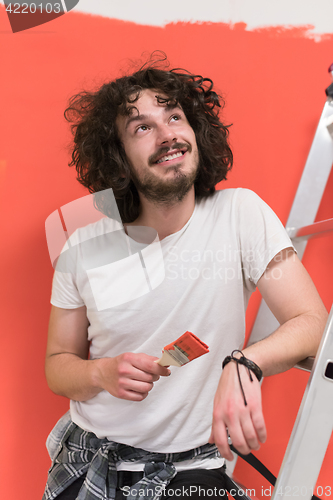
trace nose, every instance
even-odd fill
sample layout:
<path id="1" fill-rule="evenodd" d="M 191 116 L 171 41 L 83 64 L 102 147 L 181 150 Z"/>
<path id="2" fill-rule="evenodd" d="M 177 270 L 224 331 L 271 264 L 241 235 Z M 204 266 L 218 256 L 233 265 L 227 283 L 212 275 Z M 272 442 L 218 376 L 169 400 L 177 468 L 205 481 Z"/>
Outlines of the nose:
<path id="1" fill-rule="evenodd" d="M 157 137 L 158 145 L 161 146 L 171 145 L 173 143 L 177 141 L 177 136 L 174 129 L 173 131 L 167 124 L 159 125 Z"/>

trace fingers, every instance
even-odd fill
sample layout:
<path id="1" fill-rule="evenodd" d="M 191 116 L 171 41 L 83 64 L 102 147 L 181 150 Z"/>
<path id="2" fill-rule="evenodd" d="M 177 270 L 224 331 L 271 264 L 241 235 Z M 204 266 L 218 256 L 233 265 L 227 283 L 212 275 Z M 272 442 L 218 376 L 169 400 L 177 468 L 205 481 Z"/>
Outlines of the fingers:
<path id="1" fill-rule="evenodd" d="M 252 417 L 252 422 L 259 441 L 258 446 L 260 446 L 260 443 L 264 443 L 265 442 L 267 438 L 267 434 L 266 427 L 261 407 L 260 407 L 259 411 L 253 412 Z"/>
<path id="2" fill-rule="evenodd" d="M 171 372 L 168 368 L 159 366 L 154 362 L 156 358 L 144 354 L 130 353 L 124 353 L 115 358 L 116 369 L 113 377 L 114 383 L 107 390 L 113 395 L 118 398 L 136 401 L 141 401 L 146 398 L 151 390 L 153 389 L 154 383 L 158 381 L 161 376 L 169 376 Z"/>
<path id="3" fill-rule="evenodd" d="M 129 379 L 130 380 L 119 380 L 118 398 L 123 399 L 135 401 L 141 401 L 146 398 L 153 387 L 153 383 L 149 383 L 139 382 L 138 381 Z"/>
<path id="4" fill-rule="evenodd" d="M 130 379 L 134 381 L 138 381 L 142 382 L 153 383 L 159 380 L 160 376 L 158 375 L 152 374 L 145 371 L 141 370 L 130 364 L 126 363 L 127 364 L 120 364 L 119 369 L 119 376 L 122 377 Z"/>
<path id="5" fill-rule="evenodd" d="M 242 423 L 241 421 L 239 436 L 232 441 L 233 444 L 238 451 L 244 455 L 249 454 L 253 450 L 258 450 L 260 447 L 259 440 L 256 432 L 254 428 L 253 423 L 250 417 L 247 417 Z"/>
<path id="6" fill-rule="evenodd" d="M 156 358 L 143 354 L 129 353 L 125 353 L 120 356 L 121 360 L 119 366 L 119 370 L 121 374 L 127 375 L 134 380 L 138 380 L 146 382 L 155 382 L 162 376 L 169 376 L 171 373 L 170 369 L 158 365 L 154 361 Z"/>
<path id="7" fill-rule="evenodd" d="M 241 454 L 246 455 L 252 451 L 259 449 L 261 443 L 265 442 L 266 438 L 266 429 L 261 404 L 261 390 L 258 382 L 255 378 L 252 383 L 245 371 L 242 372 L 242 382 L 247 401 L 247 405 L 244 404 L 244 399 L 240 389 L 238 377 L 235 373 L 234 367 L 231 366 L 221 377 L 220 383 L 215 398 L 214 405 L 212 431 L 209 442 L 214 442 L 218 448 L 222 456 L 228 460 L 232 460 L 233 456 L 228 443 L 228 435 L 230 436 L 232 444 Z"/>
<path id="8" fill-rule="evenodd" d="M 260 445 L 257 433 L 255 429 L 250 415 L 249 415 L 230 430 L 230 435 L 231 441 L 233 445 L 241 454 L 245 455 L 249 454 L 253 450 L 258 450 L 260 447 Z"/>
<path id="9" fill-rule="evenodd" d="M 146 355 L 147 354 L 135 354 L 131 353 L 133 357 L 132 358 L 133 367 L 134 366 L 143 371 L 154 375 L 159 377 L 162 376 L 168 376 L 172 373 L 169 368 L 161 366 L 155 362 L 158 358 Z"/>
<path id="10" fill-rule="evenodd" d="M 233 456 L 229 446 L 228 437 L 229 435 L 233 445 L 239 453 L 245 455 L 249 454 L 253 450 L 257 450 L 260 448 L 260 444 L 266 441 L 266 430 L 263 418 L 260 418 L 260 425 L 256 428 L 252 416 L 248 413 L 242 418 L 237 419 L 233 422 L 229 422 L 226 426 L 223 422 L 213 425 L 209 442 L 216 444 L 222 456 L 228 460 L 232 460 Z"/>
<path id="11" fill-rule="evenodd" d="M 233 459 L 233 455 L 230 449 L 228 442 L 228 431 L 226 425 L 217 426 L 213 421 L 212 432 L 208 442 L 211 443 L 215 443 L 221 455 L 227 460 L 232 461 Z"/>

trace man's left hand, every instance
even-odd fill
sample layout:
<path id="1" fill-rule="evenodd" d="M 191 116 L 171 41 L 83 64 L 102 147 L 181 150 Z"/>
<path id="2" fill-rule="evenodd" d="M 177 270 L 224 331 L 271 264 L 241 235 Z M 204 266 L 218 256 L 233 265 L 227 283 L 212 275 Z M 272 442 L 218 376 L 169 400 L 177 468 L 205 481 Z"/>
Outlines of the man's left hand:
<path id="1" fill-rule="evenodd" d="M 225 367 L 221 376 L 214 401 L 213 419 L 212 430 L 209 442 L 216 444 L 222 456 L 228 460 L 232 460 L 233 456 L 228 443 L 228 435 L 230 436 L 233 446 L 242 454 L 247 455 L 253 450 L 259 449 L 260 443 L 264 443 L 266 439 L 266 429 L 262 411 L 260 383 L 252 372 L 252 383 L 249 376 L 248 370 L 245 366 L 239 365 L 239 370 L 247 405 L 245 404 L 238 377 L 236 363 L 232 360 Z"/>

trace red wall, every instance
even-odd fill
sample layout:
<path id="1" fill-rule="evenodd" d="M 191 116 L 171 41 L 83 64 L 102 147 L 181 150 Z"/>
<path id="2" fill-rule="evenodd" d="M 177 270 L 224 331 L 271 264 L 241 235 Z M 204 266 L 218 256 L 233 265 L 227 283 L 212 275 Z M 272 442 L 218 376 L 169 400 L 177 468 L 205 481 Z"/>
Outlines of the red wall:
<path id="1" fill-rule="evenodd" d="M 224 24 L 171 24 L 164 28 L 144 26 L 71 12 L 48 24 L 12 35 L 3 7 L 0 7 L 1 79 L 1 116 L 0 187 L 2 252 L 1 265 L 1 375 L 2 409 L 0 413 L 1 498 L 8 500 L 41 498 L 49 462 L 44 443 L 53 424 L 68 408 L 68 401 L 52 394 L 47 387 L 43 369 L 52 272 L 45 241 L 44 222 L 48 215 L 60 206 L 85 194 L 75 179 L 75 173 L 67 167 L 70 136 L 62 115 L 68 98 L 83 87 L 90 88 L 127 70 L 128 59 L 137 60 L 144 53 L 159 49 L 166 52 L 173 67 L 183 67 L 212 78 L 228 102 L 224 112 L 227 123 L 232 121 L 231 140 L 235 155 L 235 166 L 225 187 L 243 186 L 253 189 L 286 221 L 325 99 L 324 89 L 329 85 L 327 68 L 333 61 L 333 35 L 318 43 L 305 38 L 302 30 L 267 29 L 248 33 L 242 23 L 232 28 Z M 263 385 L 264 406 L 269 435 L 267 444 L 256 454 L 277 474 L 308 376 L 293 369 L 287 373 L 266 379 Z M 304 261 L 327 307 L 332 304 L 332 286 L 328 278 L 332 275 L 333 237 L 310 242 Z M 248 488 L 255 487 L 259 497 L 264 483 L 239 461 L 236 473 Z M 319 219 L 333 217 L 333 176 L 331 176 L 320 210 Z M 318 483 L 322 486 L 332 485 L 333 446 L 329 447 Z M 255 295 L 248 316 L 250 329 L 259 300 Z"/>

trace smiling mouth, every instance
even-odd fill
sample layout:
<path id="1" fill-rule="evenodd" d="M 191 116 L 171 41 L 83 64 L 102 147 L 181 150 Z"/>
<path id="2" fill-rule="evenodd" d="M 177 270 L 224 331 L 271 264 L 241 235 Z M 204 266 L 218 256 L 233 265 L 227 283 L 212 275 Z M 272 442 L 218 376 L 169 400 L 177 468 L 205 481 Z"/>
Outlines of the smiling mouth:
<path id="1" fill-rule="evenodd" d="M 185 153 L 187 151 L 179 151 L 179 152 L 172 154 L 166 155 L 159 159 L 156 163 L 157 164 L 164 162 L 170 161 L 174 159 L 182 157 Z"/>
<path id="2" fill-rule="evenodd" d="M 188 152 L 191 153 L 192 149 L 191 145 L 189 143 L 181 142 L 176 142 L 170 147 L 162 147 L 152 155 L 149 157 L 148 162 L 151 166 L 174 160 L 183 156 Z"/>

